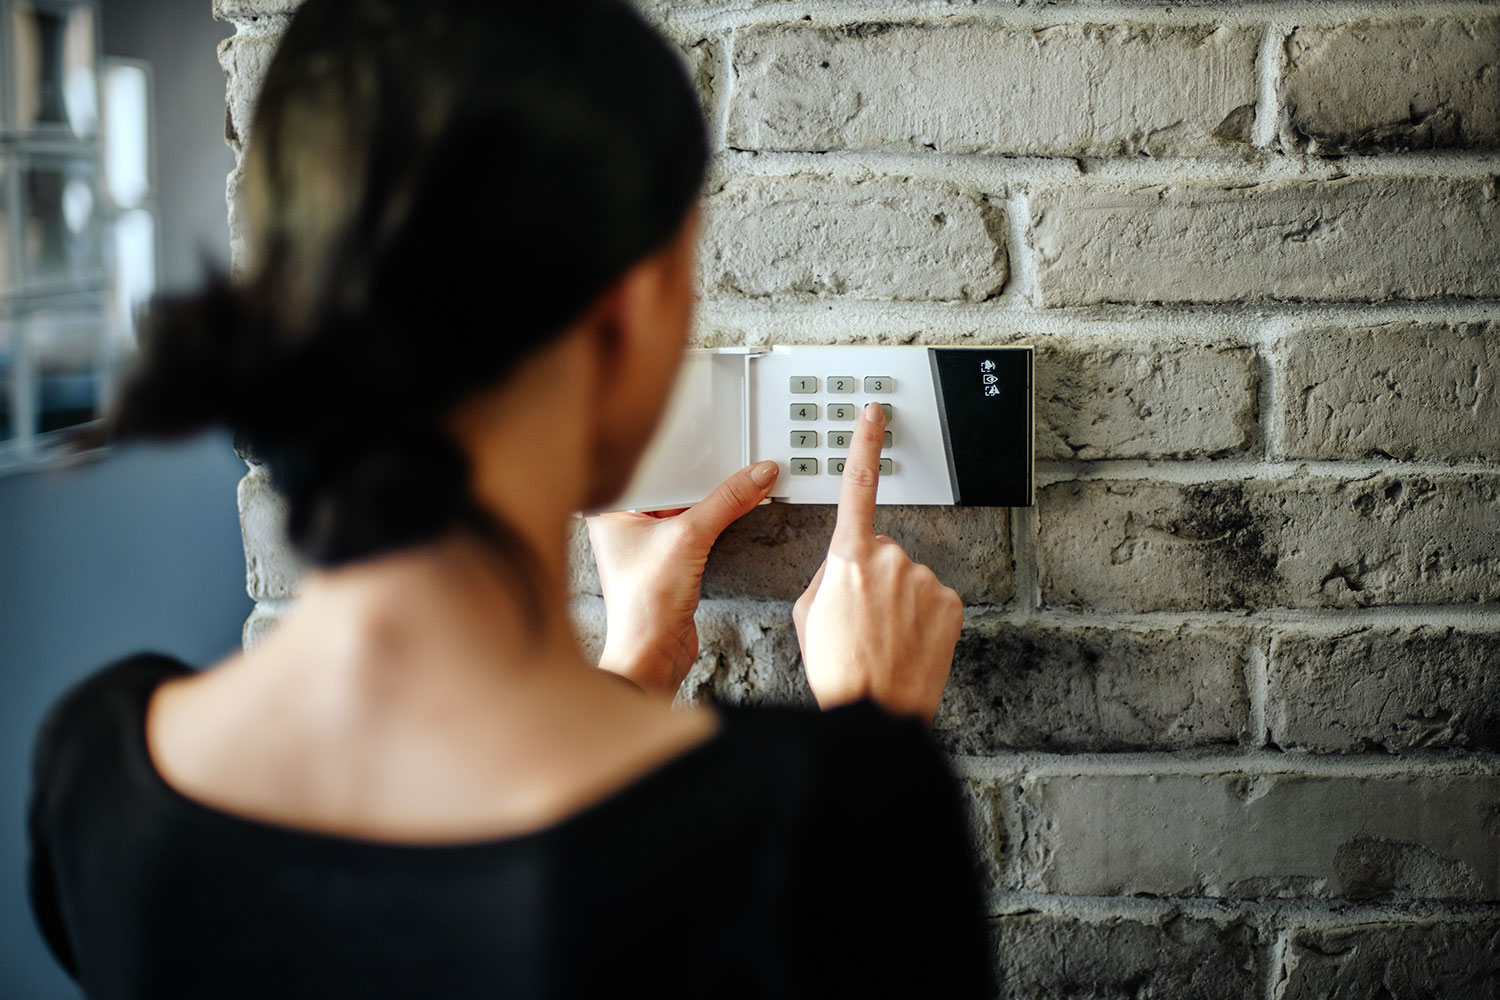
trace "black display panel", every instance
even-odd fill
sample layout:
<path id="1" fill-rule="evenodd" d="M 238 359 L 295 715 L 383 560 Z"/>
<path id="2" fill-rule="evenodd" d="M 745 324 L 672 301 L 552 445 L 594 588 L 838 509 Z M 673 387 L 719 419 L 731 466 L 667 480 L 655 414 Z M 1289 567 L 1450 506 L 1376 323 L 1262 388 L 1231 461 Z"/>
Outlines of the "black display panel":
<path id="1" fill-rule="evenodd" d="M 928 348 L 955 502 L 967 506 L 1029 506 L 1034 502 L 1032 390 L 1033 350 L 1029 347 L 1000 348 Z"/>

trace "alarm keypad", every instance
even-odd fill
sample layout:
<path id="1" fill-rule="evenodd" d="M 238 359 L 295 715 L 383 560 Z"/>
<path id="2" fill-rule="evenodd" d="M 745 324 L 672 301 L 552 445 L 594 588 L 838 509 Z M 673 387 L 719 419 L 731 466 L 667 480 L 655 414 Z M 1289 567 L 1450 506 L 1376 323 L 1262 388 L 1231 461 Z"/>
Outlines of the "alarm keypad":
<path id="1" fill-rule="evenodd" d="M 861 416 L 864 403 L 831 401 L 818 402 L 824 396 L 852 395 L 861 389 L 868 394 L 889 397 L 895 394 L 896 382 L 894 377 L 887 375 L 795 374 L 788 377 L 791 394 L 814 398 L 790 403 L 791 420 L 798 423 L 820 423 L 851 424 Z M 846 455 L 827 456 L 821 461 L 804 450 L 820 447 L 847 452 L 854 435 L 853 427 L 840 426 L 821 429 L 796 427 L 790 431 L 790 446 L 800 452 L 786 460 L 789 473 L 794 476 L 841 475 L 846 462 Z M 881 458 L 880 475 L 891 475 L 895 471 L 892 458 Z M 892 421 L 894 411 L 892 403 L 877 399 L 884 411 L 887 424 Z M 882 448 L 891 447 L 893 439 L 892 431 L 885 430 Z"/>

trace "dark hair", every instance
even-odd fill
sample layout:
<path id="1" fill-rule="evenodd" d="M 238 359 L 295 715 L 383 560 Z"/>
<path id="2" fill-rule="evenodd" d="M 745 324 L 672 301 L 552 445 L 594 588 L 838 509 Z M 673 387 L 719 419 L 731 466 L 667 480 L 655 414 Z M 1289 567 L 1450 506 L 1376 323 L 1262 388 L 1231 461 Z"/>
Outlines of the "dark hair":
<path id="1" fill-rule="evenodd" d="M 611 283 L 678 233 L 702 184 L 707 151 L 699 106 L 678 54 L 620 0 L 517 4 L 496 0 L 309 0 L 295 15 L 268 70 L 246 148 L 242 194 L 249 253 L 237 282 L 218 275 L 197 295 L 155 303 L 143 326 L 140 362 L 120 394 L 113 427 L 119 436 L 173 436 L 220 423 L 232 427 L 251 459 L 265 463 L 290 506 L 290 540 L 309 561 L 327 567 L 428 540 L 464 526 L 501 541 L 507 534 L 472 501 L 466 457 L 441 427 L 441 417 L 473 392 L 497 384 L 521 360 L 571 323 Z"/>

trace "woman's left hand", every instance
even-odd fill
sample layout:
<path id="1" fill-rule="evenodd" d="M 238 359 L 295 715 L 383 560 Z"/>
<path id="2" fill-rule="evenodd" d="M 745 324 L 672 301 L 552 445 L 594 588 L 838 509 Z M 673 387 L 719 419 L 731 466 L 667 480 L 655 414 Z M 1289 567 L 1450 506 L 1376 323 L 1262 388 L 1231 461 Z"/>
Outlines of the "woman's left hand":
<path id="1" fill-rule="evenodd" d="M 607 635 L 599 667 L 626 677 L 649 694 L 673 696 L 697 658 L 698 638 L 694 617 L 700 599 L 701 579 L 711 547 L 725 528 L 759 504 L 769 492 L 779 470 L 775 461 L 752 464 L 729 478 L 704 500 L 685 510 L 643 514 L 622 512 L 590 516 L 587 521 L 606 609 Z"/>

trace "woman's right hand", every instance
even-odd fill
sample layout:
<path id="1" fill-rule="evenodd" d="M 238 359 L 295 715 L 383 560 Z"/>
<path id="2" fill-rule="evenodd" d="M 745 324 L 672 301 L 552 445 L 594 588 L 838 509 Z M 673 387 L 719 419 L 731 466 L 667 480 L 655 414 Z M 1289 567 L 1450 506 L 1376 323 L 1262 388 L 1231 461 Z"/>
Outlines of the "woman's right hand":
<path id="1" fill-rule="evenodd" d="M 792 609 L 808 683 L 819 704 L 825 708 L 869 697 L 893 713 L 917 716 L 930 726 L 951 668 L 953 653 L 963 625 L 963 605 L 958 593 L 942 584 L 930 568 L 910 559 L 896 541 L 873 531 L 880 451 L 885 423 L 881 406 L 871 403 L 858 420 L 844 470 L 836 524 L 825 561 Z"/>

